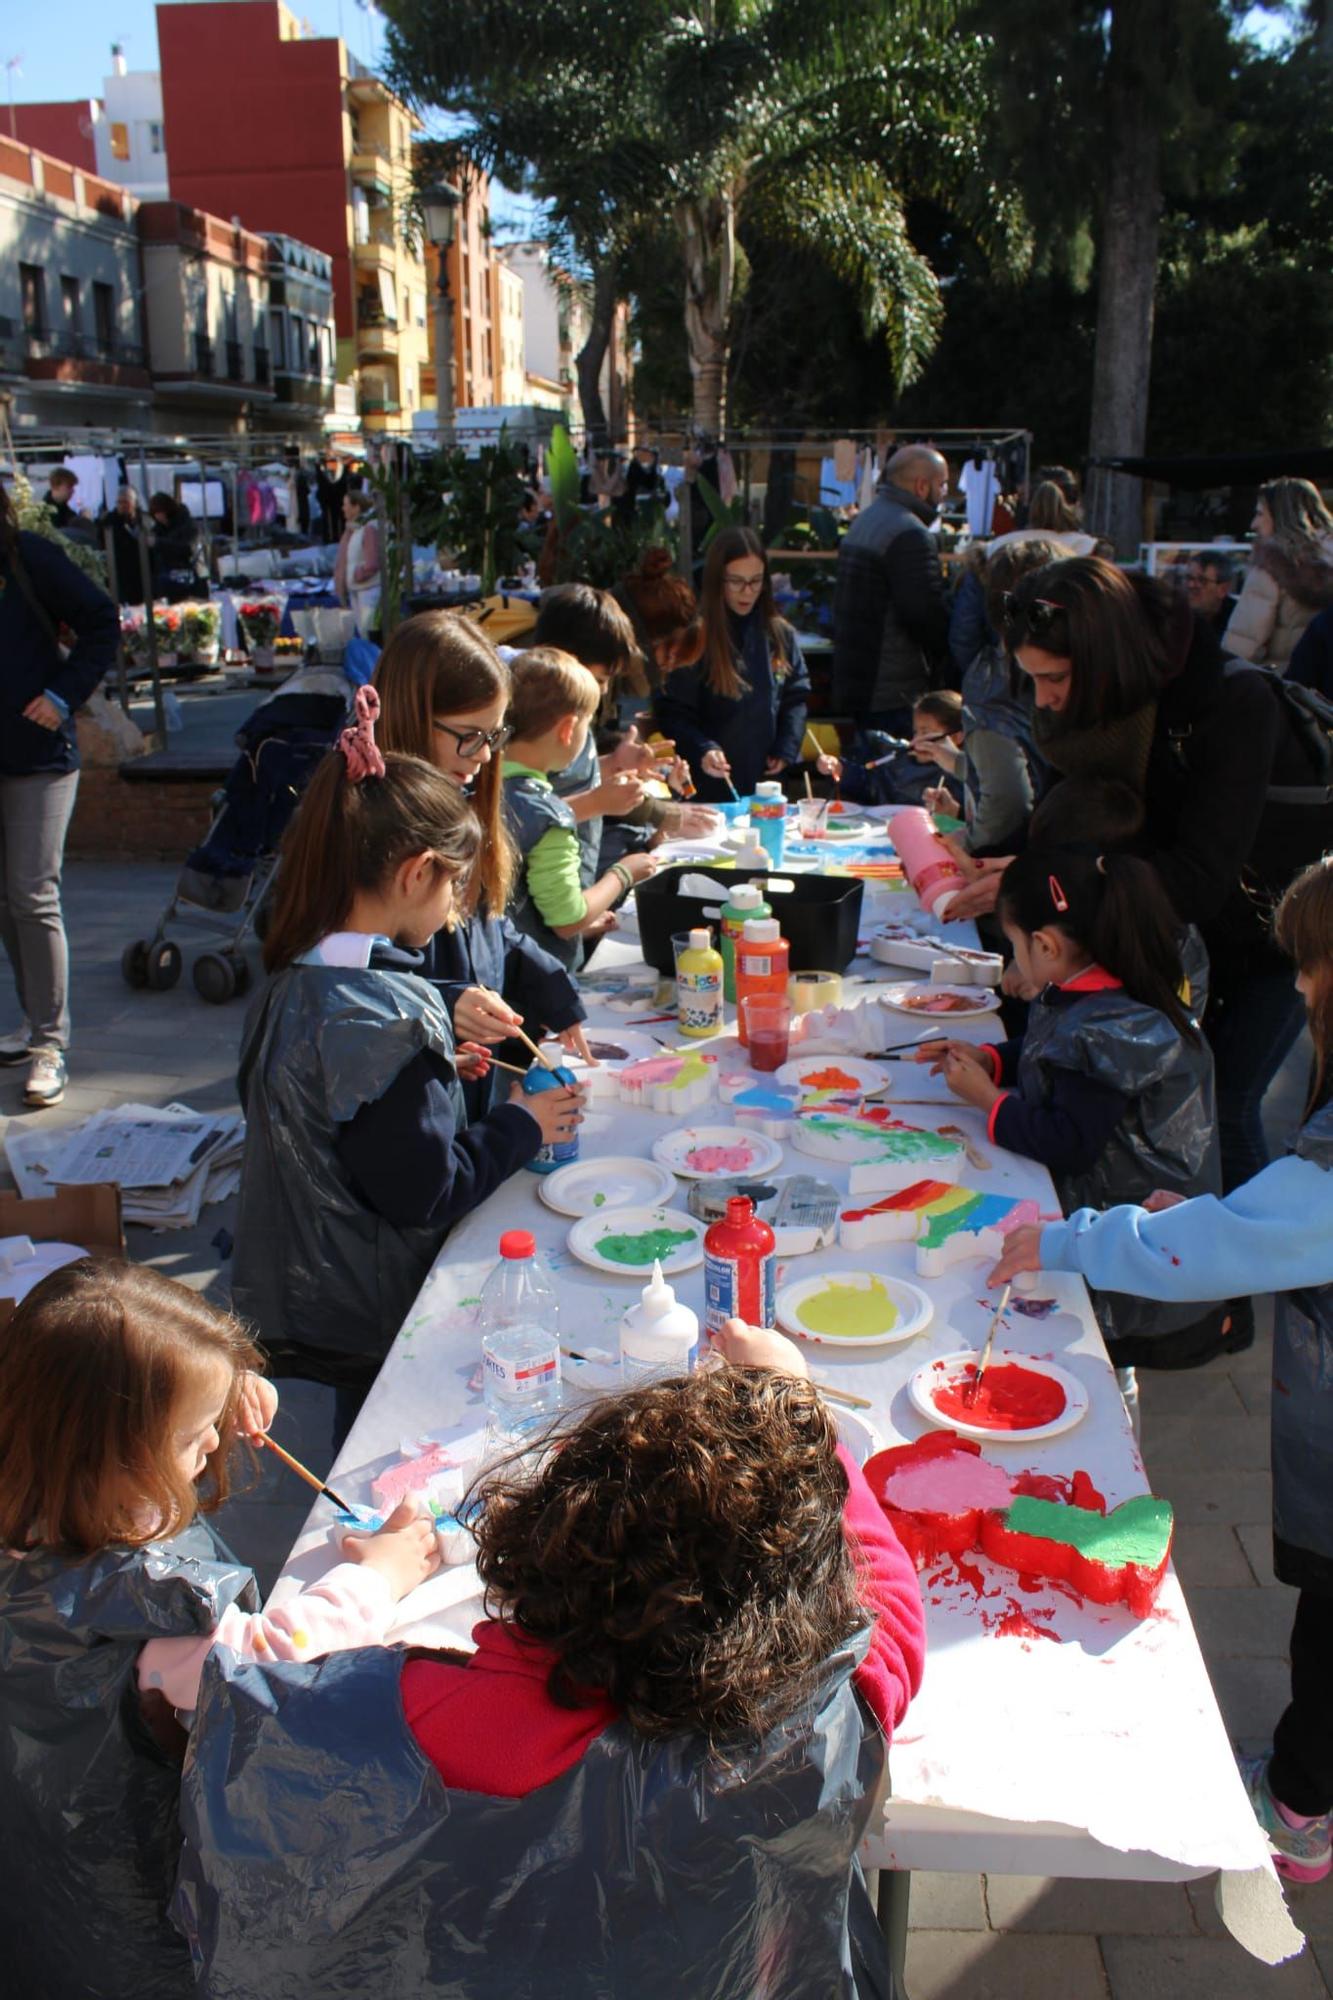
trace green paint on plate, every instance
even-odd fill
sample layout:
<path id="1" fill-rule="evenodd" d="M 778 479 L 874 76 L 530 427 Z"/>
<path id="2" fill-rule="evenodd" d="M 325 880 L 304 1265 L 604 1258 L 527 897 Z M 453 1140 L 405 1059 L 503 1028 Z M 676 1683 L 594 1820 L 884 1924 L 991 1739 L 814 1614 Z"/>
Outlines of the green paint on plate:
<path id="1" fill-rule="evenodd" d="M 694 1231 L 681 1231 L 662 1227 L 633 1234 L 614 1233 L 598 1239 L 596 1246 L 600 1254 L 608 1261 L 638 1268 L 650 1266 L 656 1260 L 666 1261 L 677 1247 L 691 1244 L 696 1240 Z"/>

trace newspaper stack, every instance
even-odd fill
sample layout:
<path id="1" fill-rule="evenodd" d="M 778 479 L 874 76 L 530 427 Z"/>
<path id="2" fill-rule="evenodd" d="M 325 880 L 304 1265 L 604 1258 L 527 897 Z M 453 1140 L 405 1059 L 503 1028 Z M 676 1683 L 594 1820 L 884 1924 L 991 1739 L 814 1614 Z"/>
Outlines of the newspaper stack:
<path id="1" fill-rule="evenodd" d="M 200 1113 L 175 1102 L 164 1108 L 130 1103 L 100 1111 L 78 1126 L 61 1131 L 19 1130 L 12 1123 L 4 1141 L 5 1155 L 22 1197 L 45 1196 L 54 1185 L 119 1184 L 125 1220 L 161 1229 L 188 1228 L 198 1222 L 203 1205 L 227 1198 L 238 1189 L 245 1121 L 239 1112 Z"/>

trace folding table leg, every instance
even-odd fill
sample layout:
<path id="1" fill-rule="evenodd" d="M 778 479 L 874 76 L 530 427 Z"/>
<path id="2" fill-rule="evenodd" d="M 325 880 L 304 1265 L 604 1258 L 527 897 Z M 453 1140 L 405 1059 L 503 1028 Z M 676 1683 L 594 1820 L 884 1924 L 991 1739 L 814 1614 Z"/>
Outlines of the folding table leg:
<path id="1" fill-rule="evenodd" d="M 895 2000 L 908 2000 L 905 1982 L 905 1970 L 911 1879 L 910 1871 L 896 1871 L 884 1869 L 878 1873 L 877 1912 L 879 1923 L 887 1944 Z"/>

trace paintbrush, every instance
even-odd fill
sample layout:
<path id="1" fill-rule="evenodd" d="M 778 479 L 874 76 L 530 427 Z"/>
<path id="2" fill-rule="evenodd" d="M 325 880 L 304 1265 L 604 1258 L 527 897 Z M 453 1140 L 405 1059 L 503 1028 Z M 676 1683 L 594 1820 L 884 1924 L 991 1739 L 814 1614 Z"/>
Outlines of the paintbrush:
<path id="1" fill-rule="evenodd" d="M 538 1046 L 525 1032 L 522 1027 L 511 1025 L 508 1032 L 524 1043 L 548 1071 L 554 1072 L 558 1066 L 549 1060 Z M 484 987 L 479 990 L 489 999 L 493 1000 L 502 1008 L 508 1007 L 501 996 Z"/>
<path id="2" fill-rule="evenodd" d="M 968 1407 L 973 1406 L 977 1399 L 983 1376 L 988 1366 L 997 1330 L 1007 1310 L 1012 1289 L 1012 1284 L 1005 1284 L 998 1305 L 992 1318 L 986 1340 L 979 1359 L 974 1378 L 965 1395 L 964 1400 Z"/>
<path id="3" fill-rule="evenodd" d="M 937 1033 L 918 1038 L 917 1040 L 891 1046 L 875 1053 L 871 1060 L 902 1054 L 906 1051 L 919 1050 L 928 1046 L 945 1042 L 948 1038 Z"/>
<path id="4" fill-rule="evenodd" d="M 733 801 L 739 804 L 741 802 L 740 795 L 734 785 L 729 774 L 723 774 L 723 780 L 731 794 Z"/>
<path id="5" fill-rule="evenodd" d="M 343 1514 L 354 1515 L 354 1510 L 330 1487 L 292 1455 L 265 1433 L 261 1433 L 260 1441 L 277 1455 L 286 1466 L 320 1494 L 330 1500 Z"/>
<path id="6" fill-rule="evenodd" d="M 814 796 L 810 773 L 807 766 L 803 773 L 804 777 L 805 793 L 807 800 L 812 800 Z"/>
<path id="7" fill-rule="evenodd" d="M 837 1389 L 826 1383 L 812 1378 L 812 1386 L 827 1400 L 856 1409 L 868 1409 L 872 1407 L 871 1400 L 844 1390 Z"/>

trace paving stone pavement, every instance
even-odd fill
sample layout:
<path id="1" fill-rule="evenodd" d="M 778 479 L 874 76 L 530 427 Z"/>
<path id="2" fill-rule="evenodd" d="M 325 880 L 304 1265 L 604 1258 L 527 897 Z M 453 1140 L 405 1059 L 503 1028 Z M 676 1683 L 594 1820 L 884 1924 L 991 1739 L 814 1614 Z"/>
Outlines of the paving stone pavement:
<path id="1" fill-rule="evenodd" d="M 923 1874 L 914 1877 L 906 1985 L 912 2000 L 1289 2000 L 1328 2000 L 1333 1993 L 1333 1882 L 1288 1892 L 1293 1916 L 1310 1941 L 1302 1957 L 1271 1971 L 1252 1960 L 1224 1933 L 1213 1904 L 1211 1885 L 1104 1883 L 1002 1876 Z M 1294 1594 L 1276 1583 L 1270 1565 L 1266 1424 L 1271 1316 L 1263 1312 L 1252 1350 L 1185 1375 L 1142 1375 L 1143 1449 L 1154 1484 L 1178 1505 L 1177 1564 L 1228 1728 L 1246 1747 L 1265 1743 L 1287 1694 L 1285 1650 Z M 66 910 L 73 957 L 74 1038 L 67 1098 L 58 1110 L 37 1114 L 21 1110 L 21 1071 L 0 1071 L 0 1135 L 11 1120 L 66 1124 L 126 1097 L 220 1109 L 235 1102 L 235 1057 L 245 1002 L 215 1009 L 197 998 L 187 975 L 171 994 L 133 993 L 120 979 L 122 947 L 151 933 L 174 880 L 170 867 L 83 863 L 66 870 Z M 227 1507 L 222 1531 L 269 1585 L 307 1512 L 304 1490 L 273 1460 L 256 1488 Z M 218 1236 L 234 1226 L 234 1202 L 207 1208 L 197 1229 L 185 1232 L 128 1231 L 130 1254 L 226 1302 L 229 1269 Z M 319 1470 L 330 1464 L 331 1397 L 317 1386 L 283 1383 L 278 1438 Z M 1274 1132 L 1290 1127 L 1299 1112 L 1302 1078 L 1298 1058 L 1278 1081 L 1267 1108 Z M 9 1024 L 0 965 L 0 1030 Z"/>

